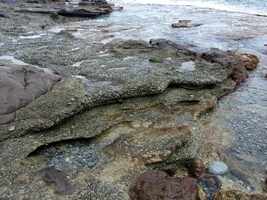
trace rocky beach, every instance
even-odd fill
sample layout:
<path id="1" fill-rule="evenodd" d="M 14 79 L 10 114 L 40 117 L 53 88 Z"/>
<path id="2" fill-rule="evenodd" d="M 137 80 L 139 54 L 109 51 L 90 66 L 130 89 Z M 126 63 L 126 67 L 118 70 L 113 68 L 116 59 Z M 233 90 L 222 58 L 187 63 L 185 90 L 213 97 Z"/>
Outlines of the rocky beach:
<path id="1" fill-rule="evenodd" d="M 55 0 L 0 0 L 0 200 L 57 200 L 64 199 L 97 200 L 175 200 L 185 199 L 232 200 L 267 199 L 265 191 L 267 172 L 267 118 L 266 105 L 267 99 L 266 78 L 267 50 L 265 45 L 267 40 L 267 18 L 261 14 L 222 10 L 185 5 L 165 4 L 115 0 L 109 3 L 104 0 L 73 1 Z M 225 172 L 209 174 L 217 165 L 225 167 Z"/>

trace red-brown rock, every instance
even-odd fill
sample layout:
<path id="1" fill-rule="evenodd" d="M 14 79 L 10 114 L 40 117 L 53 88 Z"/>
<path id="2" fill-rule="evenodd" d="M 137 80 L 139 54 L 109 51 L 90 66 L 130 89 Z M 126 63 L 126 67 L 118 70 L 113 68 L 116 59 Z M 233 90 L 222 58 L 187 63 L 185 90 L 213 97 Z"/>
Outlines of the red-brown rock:
<path id="1" fill-rule="evenodd" d="M 197 196 L 197 183 L 196 179 L 190 177 L 186 177 L 182 178 L 171 177 L 166 173 L 162 171 L 149 171 L 144 173 L 138 177 L 135 183 L 131 188 L 129 192 L 130 198 L 132 200 L 196 200 Z"/>
<path id="2" fill-rule="evenodd" d="M 250 54 L 240 54 L 240 60 L 244 66 L 247 70 L 252 70 L 256 69 L 259 62 L 259 60 L 257 56 Z"/>

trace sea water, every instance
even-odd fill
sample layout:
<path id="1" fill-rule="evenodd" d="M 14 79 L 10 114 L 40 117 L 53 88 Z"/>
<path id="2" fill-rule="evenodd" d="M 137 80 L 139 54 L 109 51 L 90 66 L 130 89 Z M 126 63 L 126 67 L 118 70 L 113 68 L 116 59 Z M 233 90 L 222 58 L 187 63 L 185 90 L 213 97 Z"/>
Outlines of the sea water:
<path id="1" fill-rule="evenodd" d="M 175 5 L 185 5 L 198 7 L 205 8 L 209 8 L 213 9 L 229 11 L 247 13 L 252 14 L 256 14 L 267 15 L 267 0 L 112 0 L 110 1 L 115 3 L 118 2 L 130 4 L 154 4 Z"/>

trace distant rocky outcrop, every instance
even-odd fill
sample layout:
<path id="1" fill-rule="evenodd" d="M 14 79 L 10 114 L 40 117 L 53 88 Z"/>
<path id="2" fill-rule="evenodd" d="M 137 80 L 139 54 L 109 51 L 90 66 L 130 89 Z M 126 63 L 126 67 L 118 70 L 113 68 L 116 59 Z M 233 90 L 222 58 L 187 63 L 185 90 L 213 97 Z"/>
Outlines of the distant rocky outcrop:
<path id="1" fill-rule="evenodd" d="M 109 14 L 113 11 L 113 6 L 104 0 L 91 0 L 78 2 L 74 2 L 61 0 L 25 0 L 21 1 L 11 0 L 2 0 L 0 3 L 0 7 L 3 12 L 0 13 L 0 19 L 6 19 L 0 21 L 0 32 L 9 35 L 17 35 L 31 31 L 39 30 L 53 26 L 53 25 L 72 21 L 76 21 L 81 20 L 81 18 L 87 19 L 90 18 L 94 18 Z"/>

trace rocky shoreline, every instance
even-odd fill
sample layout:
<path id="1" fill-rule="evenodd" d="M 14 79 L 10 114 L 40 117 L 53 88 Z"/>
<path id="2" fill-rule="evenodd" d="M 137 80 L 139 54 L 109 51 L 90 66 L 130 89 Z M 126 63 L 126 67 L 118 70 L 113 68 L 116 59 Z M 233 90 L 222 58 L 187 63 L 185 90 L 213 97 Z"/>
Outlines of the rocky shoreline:
<path id="1" fill-rule="evenodd" d="M 14 41 L 24 33 L 41 31 L 52 27 L 57 24 L 105 15 L 112 11 L 112 6 L 102 1 L 98 4 L 94 1 L 69 8 L 64 2 L 45 2 L 35 1 L 30 3 L 22 2 L 16 3 L 9 2 L 0 3 L 1 8 L 5 11 L 0 21 L 1 48 L 0 53 L 0 90 L 1 94 L 0 115 L 0 199 L 89 199 L 110 200 L 129 199 L 129 188 L 139 175 L 150 170 L 172 170 L 177 176 L 186 175 L 185 164 L 188 160 L 198 157 L 208 160 L 209 156 L 206 138 L 208 137 L 206 130 L 205 119 L 215 110 L 218 99 L 232 92 L 244 81 L 248 78 L 248 71 L 255 69 L 259 61 L 255 55 L 213 49 L 207 51 L 201 50 L 194 46 L 183 45 L 164 39 L 152 39 L 148 42 L 141 40 L 114 40 L 105 44 L 78 38 L 64 31 L 38 38 L 32 38 L 34 42 L 6 44 L 11 37 Z M 218 194 L 218 199 L 244 199 L 254 199 L 248 194 L 230 191 Z M 257 199 L 266 199 L 264 195 L 258 194 Z"/>

